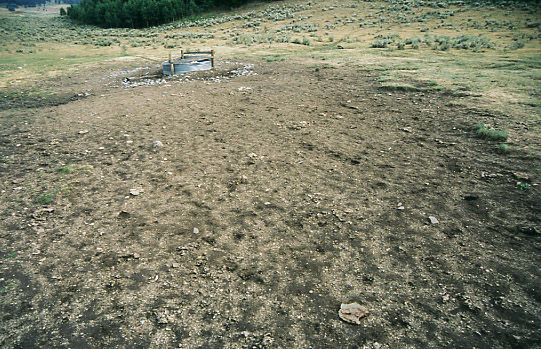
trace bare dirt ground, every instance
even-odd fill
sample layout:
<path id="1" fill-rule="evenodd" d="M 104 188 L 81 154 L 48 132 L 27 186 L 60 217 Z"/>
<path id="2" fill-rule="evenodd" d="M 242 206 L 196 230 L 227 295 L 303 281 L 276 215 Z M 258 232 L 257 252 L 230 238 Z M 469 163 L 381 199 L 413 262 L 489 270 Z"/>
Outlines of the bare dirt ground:
<path id="1" fill-rule="evenodd" d="M 541 341 L 541 225 L 541 198 L 539 190 L 540 153 L 517 150 L 501 155 L 493 141 L 476 137 L 474 125 L 507 123 L 511 139 L 539 150 L 538 125 L 456 105 L 457 96 L 445 91 L 392 91 L 382 89 L 375 72 L 354 63 L 316 69 L 306 61 L 255 62 L 251 65 L 221 63 L 218 72 L 193 74 L 193 79 L 173 79 L 161 84 L 124 88 L 121 80 L 131 76 L 130 84 L 149 71 L 127 72 L 120 65 L 102 65 L 42 84 L 57 87 L 59 94 L 37 102 L 23 97 L 4 99 L 0 113 L 1 190 L 0 255 L 0 346 L 7 348 L 145 348 L 149 347 L 260 348 L 537 347 Z M 341 303 L 359 302 L 371 312 L 359 325 L 347 324 L 337 317 Z"/>

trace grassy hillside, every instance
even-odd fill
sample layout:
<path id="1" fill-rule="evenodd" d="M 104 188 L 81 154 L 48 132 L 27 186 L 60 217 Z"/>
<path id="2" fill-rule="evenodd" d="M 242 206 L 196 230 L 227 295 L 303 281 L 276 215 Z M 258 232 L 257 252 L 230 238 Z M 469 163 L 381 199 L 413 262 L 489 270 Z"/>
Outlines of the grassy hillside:
<path id="1" fill-rule="evenodd" d="M 539 79 L 541 11 L 534 3 L 510 3 L 506 6 L 486 5 L 449 6 L 441 9 L 436 2 L 423 2 L 423 7 L 416 2 L 374 2 L 322 1 L 314 2 L 291 1 L 268 5 L 251 5 L 232 13 L 218 13 L 208 16 L 143 30 L 115 29 L 101 29 L 89 26 L 76 26 L 66 19 L 56 15 L 19 11 L 13 14 L 3 10 L 0 19 L 1 37 L 0 86 L 7 88 L 16 86 L 20 81 L 68 70 L 80 64 L 123 56 L 141 56 L 162 61 L 171 52 L 187 49 L 214 47 L 222 58 L 242 57 L 271 59 L 276 56 L 298 56 L 326 62 L 370 64 L 375 69 L 382 69 L 383 84 L 400 85 L 404 79 L 425 80 L 476 98 L 484 105 L 496 104 L 498 108 L 517 104 L 520 110 L 539 107 L 539 95 L 532 91 Z"/>

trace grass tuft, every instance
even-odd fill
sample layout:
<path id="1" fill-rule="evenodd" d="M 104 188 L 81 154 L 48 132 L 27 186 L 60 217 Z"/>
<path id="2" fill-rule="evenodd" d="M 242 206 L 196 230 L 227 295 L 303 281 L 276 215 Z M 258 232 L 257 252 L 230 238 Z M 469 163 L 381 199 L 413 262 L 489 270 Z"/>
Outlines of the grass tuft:
<path id="1" fill-rule="evenodd" d="M 517 185 L 516 185 L 519 190 L 523 191 L 527 191 L 531 189 L 531 185 L 527 183 L 519 183 L 521 182 L 517 183 Z"/>
<path id="2" fill-rule="evenodd" d="M 49 203 L 53 202 L 56 198 L 56 193 L 47 192 L 39 195 L 35 198 L 35 203 L 43 205 L 51 204 Z"/>
<path id="3" fill-rule="evenodd" d="M 72 171 L 71 170 L 68 165 L 64 166 L 60 166 L 56 167 L 56 171 L 61 174 L 68 174 Z"/>
<path id="4" fill-rule="evenodd" d="M 498 146 L 498 152 L 502 154 L 507 154 L 511 152 L 512 148 L 508 145 L 504 143 L 503 143 Z"/>
<path id="5" fill-rule="evenodd" d="M 480 124 L 476 125 L 476 133 L 479 137 L 491 140 L 498 141 L 506 141 L 508 137 L 507 132 L 504 130 L 499 130 L 493 129 L 488 126 L 484 124 Z"/>

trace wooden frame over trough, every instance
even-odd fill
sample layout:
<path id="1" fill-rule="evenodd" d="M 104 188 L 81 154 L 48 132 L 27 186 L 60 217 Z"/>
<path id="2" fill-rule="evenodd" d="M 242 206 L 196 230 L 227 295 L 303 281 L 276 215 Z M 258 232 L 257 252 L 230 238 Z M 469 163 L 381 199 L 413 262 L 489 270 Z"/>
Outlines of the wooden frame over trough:
<path id="1" fill-rule="evenodd" d="M 215 52 L 213 49 L 209 51 L 201 51 L 185 52 L 181 49 L 179 58 L 173 58 L 170 52 L 168 61 L 162 63 L 162 70 L 164 75 L 174 75 L 192 71 L 213 69 L 215 65 Z"/>

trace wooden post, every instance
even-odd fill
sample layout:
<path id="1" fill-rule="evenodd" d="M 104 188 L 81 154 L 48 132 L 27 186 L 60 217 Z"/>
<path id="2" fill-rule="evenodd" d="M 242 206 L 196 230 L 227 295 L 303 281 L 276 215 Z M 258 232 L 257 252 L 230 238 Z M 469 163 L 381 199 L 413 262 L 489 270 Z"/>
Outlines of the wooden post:
<path id="1" fill-rule="evenodd" d="M 215 52 L 213 48 L 211 51 L 211 67 L 214 68 L 215 66 Z"/>
<path id="2" fill-rule="evenodd" d="M 170 65 L 171 75 L 174 75 L 174 64 L 172 59 L 172 55 L 173 54 L 169 53 L 169 61 Z"/>
<path id="3" fill-rule="evenodd" d="M 184 59 L 184 51 L 185 50 L 181 49 L 181 59 Z"/>

